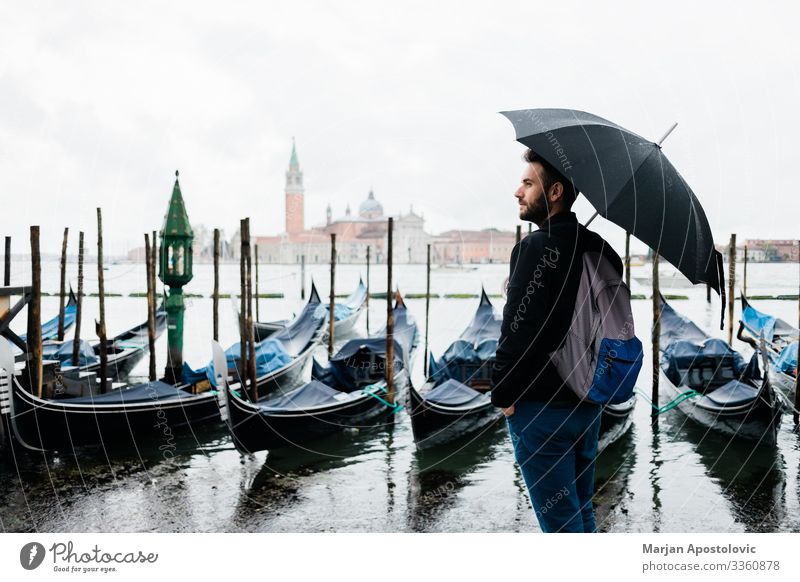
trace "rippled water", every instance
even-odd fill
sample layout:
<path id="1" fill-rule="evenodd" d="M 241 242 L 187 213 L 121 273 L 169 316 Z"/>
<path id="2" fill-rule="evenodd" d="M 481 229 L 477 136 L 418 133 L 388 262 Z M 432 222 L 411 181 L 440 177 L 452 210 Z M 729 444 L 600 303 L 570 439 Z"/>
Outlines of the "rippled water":
<path id="1" fill-rule="evenodd" d="M 180 437 L 175 457 L 164 458 L 153 443 L 139 442 L 137 450 L 83 449 L 70 454 L 21 454 L 0 461 L 0 528 L 5 531 L 530 531 L 538 529 L 502 422 L 459 446 L 422 453 L 415 451 L 408 416 L 400 412 L 392 426 L 338 434 L 308 445 L 308 449 L 240 456 L 223 430 L 213 426 Z M 789 415 L 784 416 L 777 449 L 756 449 L 705 431 L 675 409 L 661 416 L 657 427 L 651 427 L 648 404 L 640 398 L 631 431 L 601 455 L 598 463 L 595 500 L 600 528 L 605 531 L 800 531 L 800 444 Z M 301 307 L 299 269 L 287 266 L 261 266 L 261 292 L 283 291 L 287 298 L 260 301 L 261 319 L 286 318 Z M 430 346 L 438 356 L 472 317 L 478 299 L 432 299 L 430 321 Z M 482 282 L 490 293 L 499 293 L 508 266 L 485 265 L 471 271 L 433 270 L 432 291 L 440 293 L 479 293 Z M 211 301 L 207 298 L 187 300 L 185 359 L 196 367 L 210 359 Z M 797 265 L 750 265 L 748 278 L 750 294 L 796 294 Z M 719 336 L 719 299 L 706 304 L 704 288 L 674 290 L 691 298 L 672 304 L 708 331 Z M 144 299 L 110 296 L 106 303 L 109 334 L 122 330 L 145 319 Z M 126 294 L 144 289 L 143 265 L 111 265 L 106 274 L 106 291 Z M 404 293 L 424 292 L 425 266 L 397 266 L 394 279 Z M 794 322 L 798 318 L 796 301 L 757 301 L 756 307 Z M 647 342 L 651 318 L 651 301 L 633 302 L 638 335 Z M 337 267 L 337 292 L 348 293 L 365 269 L 352 266 Z M 209 295 L 212 275 L 209 265 L 196 265 L 196 276 L 186 291 Z M 224 344 L 237 341 L 231 307 L 223 299 L 220 334 Z M 239 265 L 224 265 L 222 292 L 236 292 Z M 371 300 L 370 327 L 376 329 L 385 317 L 385 301 Z M 56 291 L 57 265 L 46 263 L 43 289 Z M 424 299 L 406 301 L 424 333 Z M 309 266 L 323 296 L 327 296 L 327 269 Z M 372 268 L 372 291 L 385 291 L 385 270 Z M 46 318 L 57 310 L 57 299 L 45 297 L 42 310 Z M 649 350 L 639 384 L 649 394 Z M 91 322 L 96 313 L 96 299 L 87 298 L 85 322 Z M 164 364 L 166 337 L 158 340 L 158 368 Z M 25 265 L 14 265 L 14 283 L 25 281 Z M 413 381 L 422 381 L 421 342 Z M 95 290 L 94 272 L 88 268 L 87 293 Z M 650 269 L 638 266 L 633 275 L 647 275 Z M 146 360 L 135 369 L 136 374 L 146 373 Z M 747 353 L 746 346 L 737 341 L 735 347 Z M 634 283 L 633 292 L 648 292 Z M 84 337 L 89 336 L 89 323 L 84 325 Z"/>

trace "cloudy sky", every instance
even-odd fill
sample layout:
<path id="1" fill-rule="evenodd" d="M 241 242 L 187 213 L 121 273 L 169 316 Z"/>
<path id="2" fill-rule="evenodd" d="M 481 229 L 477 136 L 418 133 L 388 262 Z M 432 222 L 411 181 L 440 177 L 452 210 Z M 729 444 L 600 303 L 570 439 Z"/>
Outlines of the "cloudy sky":
<path id="1" fill-rule="evenodd" d="M 306 225 L 322 223 L 328 201 L 338 216 L 363 201 L 371 185 L 388 213 L 422 210 L 429 231 L 515 226 L 517 207 L 512 196 L 522 168 L 512 128 L 497 111 L 533 107 L 565 107 L 592 111 L 656 141 L 675 120 L 680 123 L 663 148 L 704 204 L 718 243 L 735 231 L 739 237 L 797 238 L 800 204 L 795 173 L 800 165 L 800 44 L 796 40 L 798 15 L 790 3 L 751 3 L 749 7 L 693 2 L 645 3 L 500 2 L 483 3 L 349 2 L 74 2 L 0 3 L 0 189 L 4 220 L 3 233 L 12 235 L 20 252 L 32 223 L 42 225 L 44 252 L 58 252 L 63 226 L 86 230 L 89 242 L 95 239 L 95 207 L 102 206 L 108 252 L 113 254 L 141 244 L 143 232 L 160 227 L 177 167 L 191 221 L 234 231 L 240 217 L 250 216 L 255 234 L 270 234 L 282 231 L 284 174 L 295 135 L 306 184 Z M 616 244 L 620 230 L 597 221 L 593 224 Z M 592 214 L 585 202 L 576 208 L 582 219 Z"/>

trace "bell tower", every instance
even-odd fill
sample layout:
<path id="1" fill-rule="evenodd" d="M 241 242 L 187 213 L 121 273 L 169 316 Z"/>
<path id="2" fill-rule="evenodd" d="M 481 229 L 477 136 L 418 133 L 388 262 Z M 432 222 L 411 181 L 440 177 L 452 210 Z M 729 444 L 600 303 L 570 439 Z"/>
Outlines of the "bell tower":
<path id="1" fill-rule="evenodd" d="M 295 143 L 293 137 L 292 149 L 289 167 L 286 173 L 285 198 L 286 205 L 285 210 L 285 229 L 287 233 L 292 234 L 304 231 L 304 197 L 303 174 L 299 166 Z"/>

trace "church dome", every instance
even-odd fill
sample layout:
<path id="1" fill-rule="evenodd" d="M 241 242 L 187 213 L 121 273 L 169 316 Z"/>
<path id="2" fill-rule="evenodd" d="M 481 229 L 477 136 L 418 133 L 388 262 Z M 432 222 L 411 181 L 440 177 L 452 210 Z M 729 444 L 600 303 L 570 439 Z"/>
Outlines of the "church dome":
<path id="1" fill-rule="evenodd" d="M 383 216 L 383 207 L 375 198 L 372 190 L 370 190 L 368 197 L 365 201 L 360 204 L 359 209 L 359 216 L 366 218 L 375 218 Z"/>

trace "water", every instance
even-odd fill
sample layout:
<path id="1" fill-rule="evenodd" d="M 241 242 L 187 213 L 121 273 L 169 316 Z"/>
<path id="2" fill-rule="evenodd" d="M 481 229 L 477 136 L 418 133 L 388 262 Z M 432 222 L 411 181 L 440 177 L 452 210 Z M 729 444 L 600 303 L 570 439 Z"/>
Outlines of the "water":
<path id="1" fill-rule="evenodd" d="M 240 456 L 224 431 L 214 425 L 180 437 L 175 457 L 165 458 L 154 447 L 142 442 L 137 450 L 80 450 L 70 454 L 24 454 L 0 461 L 0 528 L 4 531 L 376 531 L 501 532 L 538 530 L 504 425 L 500 423 L 465 444 L 443 450 L 416 452 L 407 415 L 401 412 L 392 426 L 339 434 L 307 446 L 307 450 Z M 661 417 L 657 430 L 651 426 L 648 405 L 640 398 L 631 431 L 598 459 L 595 499 L 599 528 L 612 532 L 759 531 L 800 531 L 800 444 L 789 415 L 784 416 L 777 450 L 757 450 L 705 431 L 674 409 Z M 261 292 L 285 292 L 285 299 L 260 300 L 261 319 L 285 318 L 301 309 L 299 268 L 264 265 L 261 272 Z M 436 356 L 460 333 L 476 309 L 477 299 L 431 299 L 430 346 Z M 473 270 L 433 270 L 432 289 L 435 293 L 479 293 L 482 282 L 490 294 L 499 293 L 508 269 L 507 265 L 483 265 Z M 210 360 L 211 299 L 187 299 L 185 359 L 195 367 Z M 797 265 L 751 264 L 747 275 L 750 294 L 796 294 Z M 672 304 L 712 334 L 725 337 L 719 329 L 719 299 L 706 304 L 704 288 L 674 290 L 691 298 Z M 139 298 L 109 297 L 106 302 L 109 335 L 145 319 L 145 301 Z M 145 289 L 143 265 L 111 265 L 106 273 L 106 291 L 124 294 Z M 395 266 L 394 279 L 404 293 L 425 292 L 425 266 Z M 757 301 L 757 307 L 794 323 L 798 305 L 791 301 Z M 225 345 L 236 341 L 236 326 L 228 300 L 221 301 L 220 335 Z M 644 340 L 650 337 L 651 301 L 633 301 L 638 334 Z M 195 265 L 195 278 L 186 291 L 209 295 L 213 284 L 210 265 Z M 337 266 L 337 292 L 346 293 L 354 287 L 363 267 Z M 236 293 L 239 279 L 238 264 L 223 265 L 221 292 Z M 372 299 L 370 305 L 370 328 L 377 329 L 385 318 L 385 301 Z M 59 273 L 56 263 L 44 264 L 43 290 L 56 291 Z M 308 266 L 323 297 L 327 296 L 329 276 L 325 266 Z M 97 311 L 96 298 L 87 298 L 83 334 L 87 338 Z M 424 300 L 410 299 L 406 301 L 424 333 Z M 385 291 L 385 269 L 372 267 L 372 291 Z M 639 385 L 649 394 L 650 355 L 647 351 Z M 45 296 L 42 307 L 45 318 L 57 312 L 58 299 Z M 422 381 L 422 342 L 413 375 L 417 385 Z M 166 336 L 157 343 L 158 368 L 164 367 Z M 87 268 L 86 292 L 96 291 L 96 272 Z M 18 264 L 12 274 L 15 283 L 24 282 L 26 265 Z M 634 267 L 633 275 L 649 275 L 649 267 Z M 133 373 L 145 375 L 147 363 L 145 359 Z M 747 346 L 735 340 L 735 347 L 747 354 Z M 18 330 L 24 329 L 24 315 L 17 318 Z M 648 292 L 634 283 L 633 292 Z M 502 298 L 492 299 L 502 309 Z"/>

